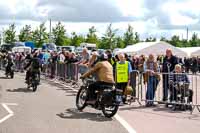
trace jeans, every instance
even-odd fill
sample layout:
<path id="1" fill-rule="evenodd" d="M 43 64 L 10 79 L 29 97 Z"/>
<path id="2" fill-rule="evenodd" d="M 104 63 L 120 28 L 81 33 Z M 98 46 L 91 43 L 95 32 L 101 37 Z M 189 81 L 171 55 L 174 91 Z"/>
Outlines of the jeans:
<path id="1" fill-rule="evenodd" d="M 149 102 L 152 103 L 153 103 L 154 98 L 156 89 L 159 81 L 158 80 L 155 76 L 149 76 L 148 79 L 147 87 L 146 100 L 148 101 L 149 100 L 153 100 L 151 101 Z"/>

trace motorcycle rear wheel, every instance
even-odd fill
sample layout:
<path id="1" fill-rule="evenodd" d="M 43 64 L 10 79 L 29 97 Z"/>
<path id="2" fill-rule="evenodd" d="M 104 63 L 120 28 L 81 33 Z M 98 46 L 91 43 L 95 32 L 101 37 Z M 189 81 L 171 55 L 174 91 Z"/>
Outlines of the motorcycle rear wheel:
<path id="1" fill-rule="evenodd" d="M 110 118 L 114 116 L 117 112 L 119 107 L 118 105 L 111 105 L 113 106 L 109 105 L 102 105 L 102 111 L 105 117 Z M 112 110 L 109 110 L 108 112 L 108 108 L 112 108 Z M 110 113 L 109 114 L 109 112 L 110 112 Z"/>
<path id="2" fill-rule="evenodd" d="M 37 85 L 36 84 L 32 84 L 33 92 L 36 92 L 37 88 Z"/>
<path id="3" fill-rule="evenodd" d="M 14 73 L 10 73 L 12 74 L 10 75 L 12 80 L 14 77 Z"/>

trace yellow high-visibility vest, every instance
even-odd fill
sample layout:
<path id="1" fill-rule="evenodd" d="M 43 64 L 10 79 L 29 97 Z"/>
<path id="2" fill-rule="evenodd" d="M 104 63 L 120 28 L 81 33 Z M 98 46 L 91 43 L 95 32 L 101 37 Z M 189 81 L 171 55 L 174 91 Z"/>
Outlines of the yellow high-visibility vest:
<path id="1" fill-rule="evenodd" d="M 117 76 L 116 74 L 117 78 L 117 83 L 123 83 L 128 82 L 128 77 L 129 79 L 128 72 L 128 61 L 124 61 L 126 62 L 124 64 L 120 64 L 118 61 L 116 67 L 117 73 L 116 71 Z"/>
<path id="2" fill-rule="evenodd" d="M 111 57 L 111 64 L 114 65 L 114 63 L 115 63 L 113 59 Z"/>

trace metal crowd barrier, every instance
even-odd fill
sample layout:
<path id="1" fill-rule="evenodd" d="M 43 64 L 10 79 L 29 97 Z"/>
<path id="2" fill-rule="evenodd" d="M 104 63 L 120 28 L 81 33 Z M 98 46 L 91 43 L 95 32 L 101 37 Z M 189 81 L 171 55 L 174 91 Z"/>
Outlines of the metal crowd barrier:
<path id="1" fill-rule="evenodd" d="M 62 63 L 58 62 L 54 64 L 48 64 L 46 69 L 45 71 L 45 75 L 52 78 L 60 79 L 64 81 L 70 80 L 71 81 L 78 81 L 78 75 L 79 77 L 78 68 L 78 64 L 74 63 Z"/>
<path id="2" fill-rule="evenodd" d="M 137 101 L 141 106 L 143 101 L 145 104 L 150 103 L 154 103 L 163 104 L 175 107 L 191 107 L 191 113 L 193 112 L 196 107 L 200 113 L 200 94 L 199 96 L 200 90 L 200 75 L 187 74 L 165 73 L 158 73 L 157 76 L 151 76 L 151 74 L 143 73 L 138 72 L 140 71 L 132 71 L 130 75 L 130 84 L 133 89 L 133 91 L 132 98 Z M 58 79 L 62 79 L 64 81 L 70 80 L 77 84 L 78 84 L 79 76 L 79 69 L 81 69 L 79 65 L 75 63 L 67 63 L 69 64 L 63 63 L 59 63 L 59 62 L 55 64 L 49 64 L 47 68 L 47 75 L 50 76 L 54 75 L 53 76 Z M 190 83 L 183 84 L 183 82 L 175 82 L 177 77 L 182 76 L 180 75 L 184 75 L 187 76 L 190 82 Z"/>
<path id="3" fill-rule="evenodd" d="M 150 102 L 151 103 L 157 102 L 158 103 L 168 105 L 172 105 L 174 109 L 178 108 L 185 109 L 190 108 L 191 112 L 192 113 L 196 107 L 200 113 L 200 94 L 199 96 L 200 90 L 200 75 L 187 74 L 181 73 L 182 74 L 172 73 L 160 73 L 158 74 L 160 77 L 158 81 L 158 76 L 151 76 L 145 73 L 142 73 L 146 75 L 142 78 L 143 82 L 140 87 L 141 92 L 140 93 L 141 97 L 141 101 L 143 101 L 146 103 Z M 188 77 L 189 81 L 189 83 L 188 84 L 184 78 Z M 182 80 L 183 81 L 177 81 L 181 79 L 179 78 L 183 78 Z"/>
<path id="4" fill-rule="evenodd" d="M 15 71 L 18 72 L 23 72 L 24 71 L 23 67 L 24 69 L 24 61 L 20 60 L 14 60 L 15 67 Z"/>
<path id="5" fill-rule="evenodd" d="M 130 74 L 130 86 L 132 87 L 133 91 L 132 96 L 131 96 L 133 100 L 134 103 L 135 99 L 140 105 L 142 105 L 140 101 L 141 97 L 140 96 L 140 92 L 141 92 L 139 87 L 140 83 L 140 75 L 139 71 L 135 70 L 133 70 Z M 130 105 L 132 102 L 133 101 L 130 101 Z"/>
<path id="6" fill-rule="evenodd" d="M 6 64 L 5 60 L 1 58 L 0 61 L 0 70 L 4 70 L 5 68 L 5 64 Z"/>

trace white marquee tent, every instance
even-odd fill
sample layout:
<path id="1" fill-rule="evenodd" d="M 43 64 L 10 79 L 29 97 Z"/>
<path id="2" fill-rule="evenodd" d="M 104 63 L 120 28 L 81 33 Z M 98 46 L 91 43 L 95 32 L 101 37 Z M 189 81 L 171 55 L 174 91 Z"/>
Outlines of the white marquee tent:
<path id="1" fill-rule="evenodd" d="M 190 57 L 195 56 L 200 56 L 200 47 L 186 47 L 182 48 L 178 48 L 180 49 L 188 54 L 188 56 L 192 56 Z"/>
<path id="2" fill-rule="evenodd" d="M 196 50 L 195 52 L 191 53 L 191 56 L 199 56 L 200 58 L 200 49 Z"/>
<path id="3" fill-rule="evenodd" d="M 183 51 L 176 47 L 175 47 L 168 43 L 161 41 L 157 42 L 143 42 L 132 45 L 130 45 L 123 49 L 117 52 L 118 53 L 125 53 L 133 55 L 140 55 L 142 54 L 147 55 L 151 54 L 158 55 L 164 55 L 166 53 L 166 49 L 170 48 L 171 49 L 172 49 L 173 54 L 178 56 L 181 57 L 186 57 L 188 56 L 186 52 Z"/>

